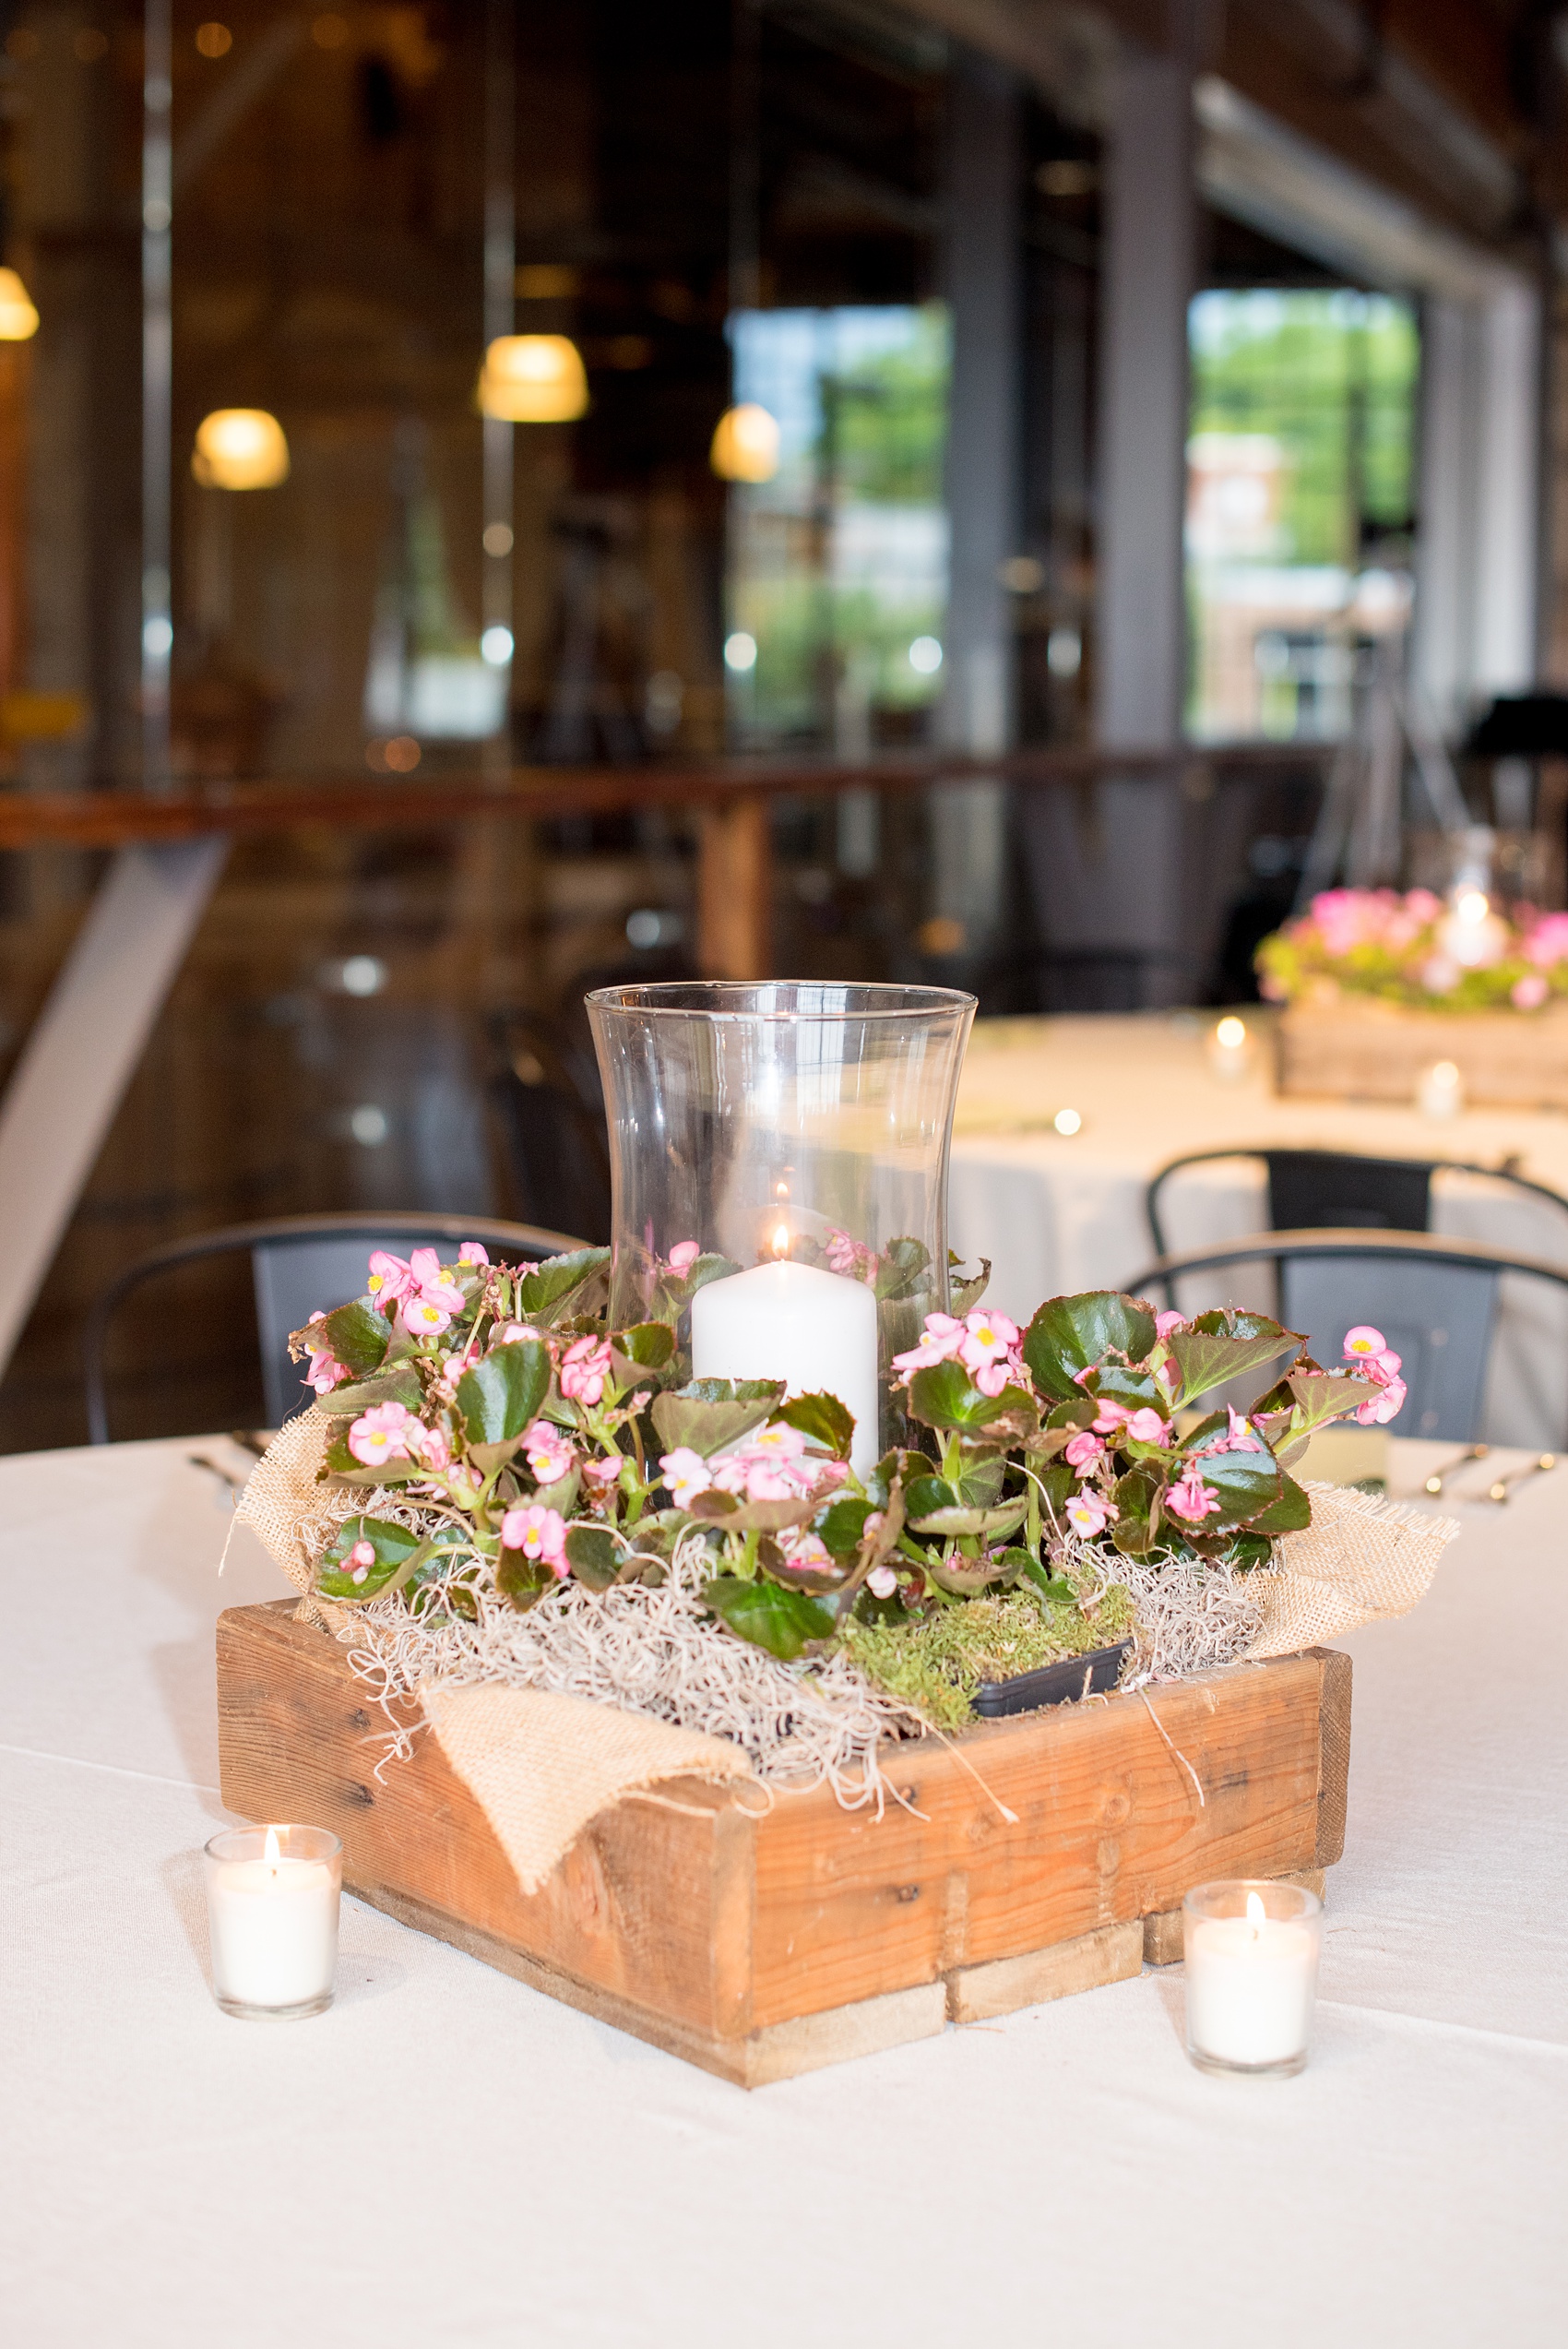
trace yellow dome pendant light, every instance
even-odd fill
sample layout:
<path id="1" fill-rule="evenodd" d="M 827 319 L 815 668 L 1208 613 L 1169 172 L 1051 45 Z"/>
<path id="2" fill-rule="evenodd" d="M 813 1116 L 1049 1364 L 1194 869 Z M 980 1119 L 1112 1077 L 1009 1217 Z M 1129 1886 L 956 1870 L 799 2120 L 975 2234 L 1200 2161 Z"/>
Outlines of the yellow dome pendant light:
<path id="1" fill-rule="evenodd" d="M 0 341 L 23 341 L 30 339 L 37 331 L 40 322 L 39 315 L 18 273 L 11 268 L 4 267 L 0 268 Z"/>
<path id="2" fill-rule="evenodd" d="M 191 463 L 192 474 L 201 485 L 232 491 L 269 489 L 283 483 L 290 474 L 290 454 L 284 431 L 276 418 L 265 410 L 235 408 L 211 411 L 198 425 Z"/>
<path id="3" fill-rule="evenodd" d="M 583 361 L 576 344 L 567 337 L 556 333 L 500 336 L 489 343 L 479 382 L 479 404 L 485 416 L 514 423 L 551 423 L 574 421 L 585 413 L 588 405 L 588 387 Z"/>
<path id="4" fill-rule="evenodd" d="M 779 470 L 781 435 L 778 423 L 766 408 L 755 402 L 741 402 L 725 411 L 716 428 L 711 444 L 709 461 L 714 473 L 721 479 L 736 483 L 761 483 L 773 479 Z"/>

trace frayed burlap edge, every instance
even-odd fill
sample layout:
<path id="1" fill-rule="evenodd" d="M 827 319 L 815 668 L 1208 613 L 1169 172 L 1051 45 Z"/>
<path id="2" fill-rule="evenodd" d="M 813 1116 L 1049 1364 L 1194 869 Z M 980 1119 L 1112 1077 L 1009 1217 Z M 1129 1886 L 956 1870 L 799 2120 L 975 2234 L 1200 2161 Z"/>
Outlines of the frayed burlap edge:
<path id="1" fill-rule="evenodd" d="M 1397 1617 L 1413 1609 L 1429 1589 L 1443 1550 L 1460 1530 L 1456 1520 L 1357 1490 L 1314 1483 L 1306 1485 L 1313 1503 L 1313 1523 L 1306 1529 L 1280 1539 L 1275 1567 L 1256 1570 L 1247 1580 L 1263 1600 L 1263 1623 L 1258 1636 L 1244 1651 L 1249 1661 L 1259 1661 L 1326 1642 L 1372 1621 Z"/>

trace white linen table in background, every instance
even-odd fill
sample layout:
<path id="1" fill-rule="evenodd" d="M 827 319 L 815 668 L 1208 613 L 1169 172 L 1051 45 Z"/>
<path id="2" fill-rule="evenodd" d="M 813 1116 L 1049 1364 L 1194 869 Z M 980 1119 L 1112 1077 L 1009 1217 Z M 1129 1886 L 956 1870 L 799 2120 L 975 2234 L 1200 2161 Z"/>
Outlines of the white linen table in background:
<path id="1" fill-rule="evenodd" d="M 1492 1108 L 1438 1122 L 1396 1104 L 1280 1097 L 1272 1091 L 1268 1041 L 1261 1027 L 1253 1068 L 1243 1081 L 1223 1081 L 1209 1070 L 1205 1048 L 1214 1017 L 1185 1013 L 1125 1017 L 1106 1015 L 980 1022 L 973 1031 L 960 1086 L 950 1180 L 949 1244 L 968 1260 L 992 1260 L 988 1303 L 1023 1321 L 1045 1297 L 1133 1281 L 1157 1256 L 1145 1209 L 1146 1184 L 1162 1164 L 1185 1153 L 1224 1148 L 1325 1148 L 1369 1155 L 1501 1165 L 1568 1197 L 1568 1115 Z M 1568 1436 L 1568 1294 L 1538 1281 L 1503 1279 L 1481 1434 L 1493 1440 L 1562 1449 Z M 1432 1229 L 1568 1266 L 1568 1210 L 1474 1177 L 1438 1175 L 1432 1186 Z M 1162 1215 L 1171 1250 L 1189 1250 L 1267 1227 L 1265 1176 L 1260 1164 L 1233 1160 L 1183 1173 L 1168 1187 Z M 1270 1306 L 1273 1282 L 1265 1269 L 1241 1268 L 1182 1293 L 1189 1309 L 1232 1294 L 1241 1302 Z M 1076 1134 L 1058 1135 L 1051 1121 L 1065 1107 L 1083 1119 Z"/>
<path id="2" fill-rule="evenodd" d="M 244 1466 L 222 1438 L 0 1460 L 0 2307 L 17 2348 L 446 2349 L 446 2344 L 692 2344 L 694 2349 L 934 2349 L 958 2340 L 1195 2349 L 1559 2346 L 1568 2271 L 1568 1883 L 1566 1471 L 1528 1480 L 1506 1508 L 1472 1504 L 1417 1616 L 1358 1633 L 1348 1843 L 1330 1883 L 1316 2055 L 1299 2081 L 1244 2084 L 1199 2076 L 1182 2054 L 1180 1971 L 1143 1977 L 746 2095 L 347 1899 L 337 2007 L 315 2021 L 274 2026 L 227 2020 L 209 1997 L 198 1848 L 219 1824 L 212 1628 L 220 1607 L 283 1594 L 282 1580 L 244 1536 L 218 1583 L 229 1497 L 190 1453 Z M 1414 1485 L 1438 1447 L 1396 1455 Z"/>

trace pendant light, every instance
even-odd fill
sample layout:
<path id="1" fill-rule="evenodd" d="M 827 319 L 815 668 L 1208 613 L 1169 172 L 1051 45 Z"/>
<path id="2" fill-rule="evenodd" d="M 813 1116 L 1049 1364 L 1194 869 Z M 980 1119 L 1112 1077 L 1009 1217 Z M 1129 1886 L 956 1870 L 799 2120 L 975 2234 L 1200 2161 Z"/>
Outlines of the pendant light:
<path id="1" fill-rule="evenodd" d="M 38 313 L 18 273 L 11 268 L 0 268 L 0 341 L 21 341 L 30 339 L 37 331 L 40 321 Z"/>
<path id="2" fill-rule="evenodd" d="M 771 480 L 779 470 L 781 428 L 768 410 L 755 402 L 742 402 L 729 409 L 721 417 L 713 435 L 709 462 L 714 472 L 722 480 L 758 484 Z"/>
<path id="3" fill-rule="evenodd" d="M 233 491 L 266 489 L 280 484 L 290 473 L 290 453 L 282 427 L 275 417 L 264 410 L 235 408 L 211 411 L 198 426 L 191 464 L 192 473 L 201 485 Z"/>
<path id="4" fill-rule="evenodd" d="M 588 388 L 582 358 L 575 343 L 566 336 L 552 334 L 499 336 L 488 345 L 479 384 L 479 404 L 486 416 L 515 423 L 568 422 L 582 416 L 588 406 Z"/>

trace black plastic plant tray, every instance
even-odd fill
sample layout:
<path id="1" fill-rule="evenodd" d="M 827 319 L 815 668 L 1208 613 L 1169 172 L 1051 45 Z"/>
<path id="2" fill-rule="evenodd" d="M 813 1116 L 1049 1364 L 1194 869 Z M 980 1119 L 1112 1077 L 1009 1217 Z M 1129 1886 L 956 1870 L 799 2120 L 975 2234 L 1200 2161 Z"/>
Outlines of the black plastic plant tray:
<path id="1" fill-rule="evenodd" d="M 996 1718 L 1077 1699 L 1088 1694 L 1105 1693 L 1114 1687 L 1133 1642 L 1123 1641 L 1103 1649 L 1078 1655 L 1031 1671 L 1002 1682 L 980 1684 L 973 1700 L 973 1711 L 981 1718 Z"/>

